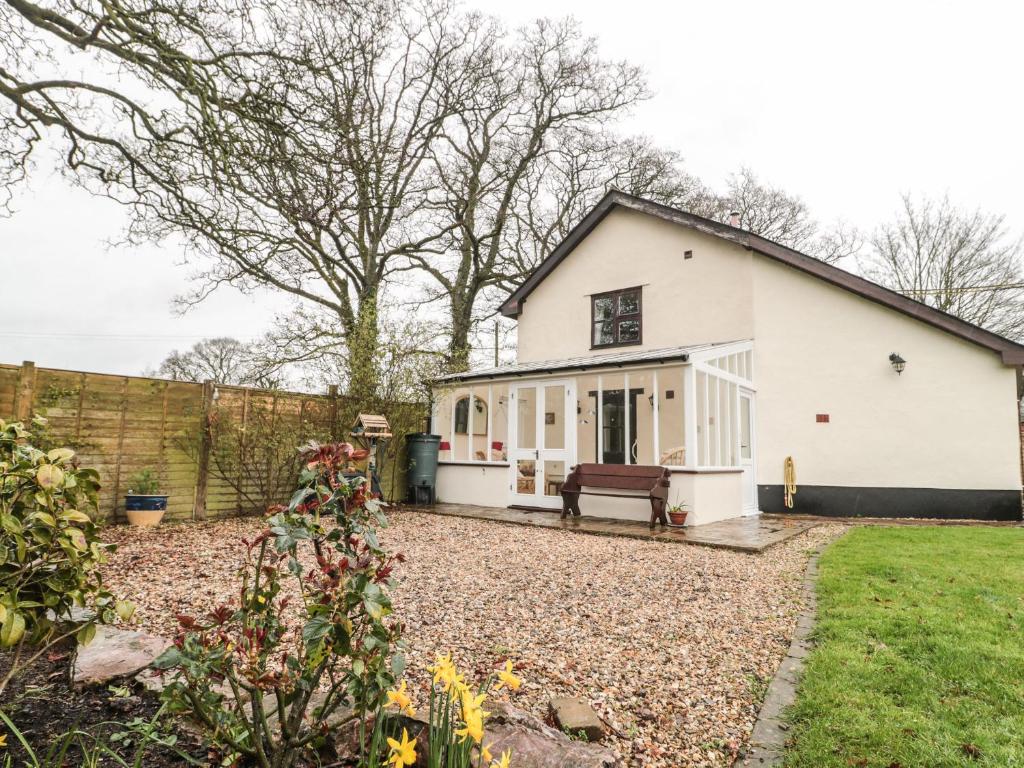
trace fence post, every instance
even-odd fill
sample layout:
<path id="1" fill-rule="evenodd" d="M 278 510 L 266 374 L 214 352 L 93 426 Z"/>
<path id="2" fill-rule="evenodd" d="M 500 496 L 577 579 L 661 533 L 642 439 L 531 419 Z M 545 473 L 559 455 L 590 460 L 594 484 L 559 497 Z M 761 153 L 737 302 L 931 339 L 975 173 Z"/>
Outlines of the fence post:
<path id="1" fill-rule="evenodd" d="M 337 437 L 338 403 L 338 387 L 335 383 L 328 386 L 329 410 L 329 435 L 332 442 L 336 441 Z"/>
<path id="2" fill-rule="evenodd" d="M 199 421 L 200 441 L 197 462 L 197 474 L 193 513 L 193 520 L 205 520 L 207 510 L 207 494 L 211 443 L 210 420 L 213 404 L 215 385 L 214 380 L 205 380 L 202 385 L 202 401 Z"/>
<path id="3" fill-rule="evenodd" d="M 238 456 L 238 472 L 236 486 L 236 515 L 241 516 L 243 512 L 242 502 L 243 498 L 243 490 L 247 479 L 245 469 L 246 462 L 245 453 L 249 444 L 247 440 L 247 433 L 249 414 L 250 388 L 243 388 L 243 395 L 241 425 L 239 433 Z"/>
<path id="4" fill-rule="evenodd" d="M 118 505 L 120 495 L 122 463 L 124 456 L 124 443 L 126 422 L 129 379 L 126 375 L 123 379 L 121 394 L 120 414 L 114 484 L 113 483 L 112 518 L 116 522 Z"/>
<path id="5" fill-rule="evenodd" d="M 27 422 L 31 419 L 34 393 L 37 372 L 34 361 L 24 361 L 19 371 L 19 376 L 15 399 L 14 417 L 15 421 Z"/>

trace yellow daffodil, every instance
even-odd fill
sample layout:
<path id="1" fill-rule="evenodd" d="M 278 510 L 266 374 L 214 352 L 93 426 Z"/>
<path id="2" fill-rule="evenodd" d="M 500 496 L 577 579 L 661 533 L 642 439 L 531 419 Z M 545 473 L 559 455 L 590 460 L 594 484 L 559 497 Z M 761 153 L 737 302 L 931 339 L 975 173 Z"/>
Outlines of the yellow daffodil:
<path id="1" fill-rule="evenodd" d="M 505 662 L 504 669 L 498 672 L 499 682 L 494 686 L 497 690 L 506 687 L 514 691 L 519 689 L 522 682 L 520 678 L 513 674 L 513 665 L 511 660 Z"/>
<path id="2" fill-rule="evenodd" d="M 492 763 L 492 768 L 510 768 L 511 751 L 507 750 L 502 753 L 500 761 Z"/>
<path id="3" fill-rule="evenodd" d="M 407 729 L 403 728 L 402 737 L 401 742 L 389 737 L 387 741 L 391 751 L 388 763 L 396 768 L 403 768 L 414 765 L 417 758 L 415 750 L 416 740 L 415 738 L 410 741 L 408 737 Z"/>
<path id="4" fill-rule="evenodd" d="M 483 721 L 484 713 L 478 708 L 463 711 L 464 727 L 453 732 L 464 742 L 467 738 L 471 738 L 475 743 L 480 744 L 483 738 Z"/>
<path id="5" fill-rule="evenodd" d="M 5 748 L 7 745 L 7 735 L 6 733 L 4 734 L 0 734 L 0 748 Z"/>
<path id="6" fill-rule="evenodd" d="M 400 686 L 397 690 L 390 690 L 386 692 L 388 706 L 394 706 L 402 713 L 411 717 L 415 716 L 415 709 L 411 704 L 411 700 L 407 694 L 407 683 L 403 680 Z"/>
<path id="7" fill-rule="evenodd" d="M 486 698 L 486 694 L 481 694 L 474 696 L 467 688 L 460 691 L 462 708 L 464 712 L 479 709 L 481 708 L 483 702 Z"/>
<path id="8" fill-rule="evenodd" d="M 442 656 L 438 655 L 434 666 L 428 667 L 428 671 L 433 674 L 433 680 L 434 684 L 441 683 L 445 692 L 447 692 L 454 686 L 457 691 L 462 691 L 465 687 L 463 676 L 457 672 L 450 655 L 446 656 Z"/>
<path id="9" fill-rule="evenodd" d="M 489 765 L 493 761 L 493 756 L 489 749 L 490 745 L 482 745 L 481 748 L 481 755 L 485 763 Z"/>

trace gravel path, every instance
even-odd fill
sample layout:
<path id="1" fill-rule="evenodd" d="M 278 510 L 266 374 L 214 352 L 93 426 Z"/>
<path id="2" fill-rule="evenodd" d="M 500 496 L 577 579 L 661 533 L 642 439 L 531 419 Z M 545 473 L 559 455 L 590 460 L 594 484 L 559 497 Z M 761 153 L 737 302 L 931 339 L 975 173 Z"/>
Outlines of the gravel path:
<path id="1" fill-rule="evenodd" d="M 460 667 L 483 675 L 508 658 L 514 659 L 524 680 L 515 702 L 543 717 L 550 696 L 567 695 L 588 698 L 616 733 L 607 740 L 633 767 L 728 766 L 751 731 L 764 690 L 784 654 L 800 608 L 800 579 L 810 550 L 842 533 L 842 525 L 823 525 L 757 556 L 707 548 L 590 535 L 399 511 L 382 537 L 387 548 L 407 554 L 393 597 L 410 643 L 410 688 L 422 690 L 427 678 L 425 668 L 436 652 L 452 652 Z M 149 631 L 170 636 L 176 631 L 175 613 L 197 613 L 234 596 L 238 552 L 233 542 L 259 529 L 260 521 L 252 518 L 207 524 L 170 525 L 151 530 L 110 528 L 105 536 L 120 547 L 104 571 L 112 591 L 136 602 L 140 624 Z"/>

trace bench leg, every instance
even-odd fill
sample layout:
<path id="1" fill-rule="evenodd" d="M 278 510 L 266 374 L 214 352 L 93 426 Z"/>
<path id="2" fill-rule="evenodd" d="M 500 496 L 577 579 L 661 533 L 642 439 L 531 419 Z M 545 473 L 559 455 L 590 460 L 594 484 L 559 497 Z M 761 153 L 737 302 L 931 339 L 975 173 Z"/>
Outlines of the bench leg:
<path id="1" fill-rule="evenodd" d="M 579 492 L 574 492 L 562 491 L 563 507 L 561 519 L 565 519 L 570 512 L 574 516 L 580 516 L 580 512 L 578 504 Z"/>
<path id="2" fill-rule="evenodd" d="M 667 519 L 665 511 L 666 501 L 663 499 L 651 497 L 651 501 L 652 509 L 650 523 L 650 529 L 654 529 L 656 520 L 663 526 L 667 526 Z"/>

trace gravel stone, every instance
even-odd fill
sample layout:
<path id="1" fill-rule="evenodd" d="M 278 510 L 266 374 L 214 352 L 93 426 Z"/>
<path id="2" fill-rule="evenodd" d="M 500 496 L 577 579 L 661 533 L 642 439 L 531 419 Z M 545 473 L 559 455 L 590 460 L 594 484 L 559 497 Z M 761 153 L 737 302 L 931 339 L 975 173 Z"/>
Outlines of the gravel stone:
<path id="1" fill-rule="evenodd" d="M 386 547 L 409 558 L 397 570 L 393 599 L 409 644 L 407 677 L 416 705 L 426 706 L 427 668 L 436 654 L 450 652 L 468 677 L 480 679 L 511 658 L 524 685 L 509 698 L 518 706 L 543 719 L 551 697 L 578 697 L 589 703 L 607 727 L 605 745 L 621 755 L 628 767 L 730 766 L 751 733 L 764 691 L 787 651 L 803 601 L 802 578 L 810 552 L 846 530 L 841 524 L 824 524 L 757 555 L 703 547 L 583 534 L 394 510 L 390 527 L 380 533 Z M 166 525 L 152 529 L 117 527 L 104 532 L 119 548 L 103 572 L 114 593 L 136 602 L 138 620 L 146 631 L 171 637 L 177 630 L 175 614 L 199 615 L 236 595 L 241 538 L 260 530 L 261 519 L 245 518 L 209 523 Z"/>

